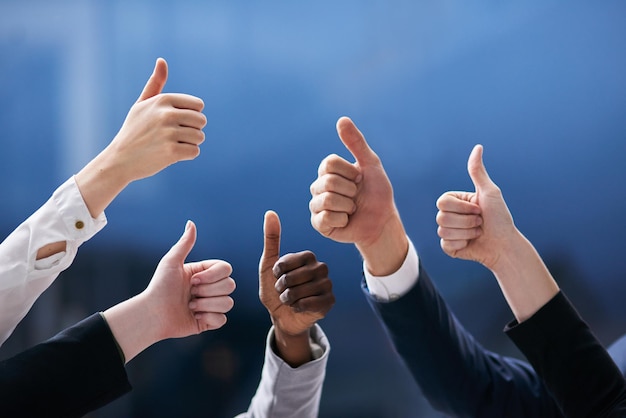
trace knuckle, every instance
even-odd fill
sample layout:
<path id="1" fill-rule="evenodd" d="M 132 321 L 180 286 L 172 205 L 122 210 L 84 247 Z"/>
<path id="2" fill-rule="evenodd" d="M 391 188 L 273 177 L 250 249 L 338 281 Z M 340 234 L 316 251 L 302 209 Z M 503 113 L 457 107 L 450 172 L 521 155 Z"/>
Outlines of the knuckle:
<path id="1" fill-rule="evenodd" d="M 305 250 L 300 253 L 300 254 L 303 260 L 306 264 L 313 263 L 316 261 L 316 255 L 310 250 Z"/>
<path id="2" fill-rule="evenodd" d="M 336 154 L 333 153 L 324 158 L 320 164 L 318 171 L 320 175 L 327 173 L 331 173 L 335 171 L 338 165 L 343 159 Z"/>
<path id="3" fill-rule="evenodd" d="M 322 224 L 328 224 L 331 222 L 332 214 L 331 212 L 324 210 L 320 212 L 320 220 Z"/>
<path id="4" fill-rule="evenodd" d="M 326 192 L 325 192 L 320 195 L 321 203 L 321 208 L 325 210 L 331 209 L 333 207 L 332 205 L 333 201 L 333 197 L 332 193 Z"/>
<path id="5" fill-rule="evenodd" d="M 332 293 L 333 285 L 332 280 L 328 279 L 330 278 L 325 278 L 322 284 L 322 286 L 323 290 L 327 293 Z"/>
<path id="6" fill-rule="evenodd" d="M 438 225 L 441 225 L 445 220 L 446 213 L 440 210 L 439 210 L 436 215 L 436 221 Z"/>
<path id="7" fill-rule="evenodd" d="M 339 189 L 341 180 L 339 177 L 335 176 L 327 176 L 325 183 L 326 183 L 326 190 L 328 190 L 335 191 Z"/>
<path id="8" fill-rule="evenodd" d="M 331 172 L 335 172 L 339 166 L 344 160 L 344 159 L 339 156 L 338 155 L 333 153 L 328 156 L 327 163 L 327 167 L 330 173 Z"/>
<path id="9" fill-rule="evenodd" d="M 160 111 L 158 117 L 159 123 L 162 125 L 174 125 L 175 120 L 176 116 L 174 111 L 170 108 L 165 108 Z"/>
<path id="10" fill-rule="evenodd" d="M 323 262 L 317 262 L 317 263 L 314 269 L 316 273 L 319 277 L 327 277 L 329 272 L 329 270 L 327 264 Z"/>
<path id="11" fill-rule="evenodd" d="M 169 104 L 171 100 L 171 96 L 165 92 L 154 97 L 154 103 L 160 106 L 165 105 L 169 105 Z"/>
<path id="12" fill-rule="evenodd" d="M 436 205 L 437 209 L 442 210 L 442 205 L 444 200 L 446 196 L 446 194 L 442 194 L 436 201 Z"/>
<path id="13" fill-rule="evenodd" d="M 202 111 L 204 109 L 205 105 L 204 100 L 198 97 L 194 97 L 198 105 L 199 111 Z"/>

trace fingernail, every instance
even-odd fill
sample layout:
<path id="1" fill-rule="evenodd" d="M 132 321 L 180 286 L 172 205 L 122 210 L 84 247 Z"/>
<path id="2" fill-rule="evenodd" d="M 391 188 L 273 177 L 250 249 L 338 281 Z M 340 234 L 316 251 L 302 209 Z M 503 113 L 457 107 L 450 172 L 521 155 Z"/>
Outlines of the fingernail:
<path id="1" fill-rule="evenodd" d="M 201 283 L 200 279 L 196 277 L 191 279 L 191 284 L 193 285 L 197 285 Z"/>
<path id="2" fill-rule="evenodd" d="M 281 269 L 280 271 L 280 267 L 276 264 L 275 264 L 272 269 L 272 274 L 273 272 L 274 277 L 278 279 L 280 275 Z"/>
<path id="3" fill-rule="evenodd" d="M 360 174 L 358 175 L 357 176 L 355 180 L 355 183 L 360 183 L 363 177 L 362 174 Z"/>
<path id="4" fill-rule="evenodd" d="M 186 231 L 191 227 L 191 221 L 189 220 L 187 220 L 185 228 L 185 232 Z"/>
<path id="5" fill-rule="evenodd" d="M 189 303 L 189 309 L 193 309 L 192 310 L 196 308 L 197 306 L 197 302 L 193 301 Z"/>
<path id="6" fill-rule="evenodd" d="M 279 298 L 282 303 L 286 303 L 288 299 L 288 296 L 286 291 L 282 293 L 281 293 L 279 297 Z"/>

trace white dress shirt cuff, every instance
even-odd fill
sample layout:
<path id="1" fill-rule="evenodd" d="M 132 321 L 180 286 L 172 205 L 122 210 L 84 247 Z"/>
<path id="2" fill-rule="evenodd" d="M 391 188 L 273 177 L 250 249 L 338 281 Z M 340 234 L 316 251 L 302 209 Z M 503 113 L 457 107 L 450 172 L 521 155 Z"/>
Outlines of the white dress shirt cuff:
<path id="1" fill-rule="evenodd" d="M 40 211 L 42 215 L 37 227 L 41 230 L 37 232 L 42 244 L 55 242 L 55 240 L 66 241 L 66 251 L 35 261 L 34 270 L 47 270 L 60 265 L 67 258 L 71 263 L 79 246 L 91 238 L 103 228 L 107 222 L 104 212 L 96 219 L 92 218 L 73 176 L 55 190 L 50 200 Z M 48 204 L 52 205 L 49 213 L 45 209 Z M 59 238 L 54 238 L 55 233 Z"/>
<path id="2" fill-rule="evenodd" d="M 408 293 L 418 280 L 419 272 L 419 258 L 416 250 L 411 240 L 408 238 L 409 247 L 407 255 L 401 267 L 395 272 L 387 276 L 374 276 L 368 272 L 365 262 L 363 264 L 363 269 L 366 283 L 370 293 L 377 301 L 384 302 L 388 302 L 393 301 Z"/>

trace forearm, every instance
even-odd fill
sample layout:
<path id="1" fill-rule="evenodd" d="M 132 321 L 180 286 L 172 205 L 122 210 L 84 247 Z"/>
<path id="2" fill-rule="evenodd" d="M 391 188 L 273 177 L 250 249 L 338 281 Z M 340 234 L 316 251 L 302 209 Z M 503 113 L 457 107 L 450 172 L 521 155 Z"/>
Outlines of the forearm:
<path id="1" fill-rule="evenodd" d="M 126 364 L 130 361 L 137 355 L 153 344 L 165 338 L 160 332 L 158 325 L 157 315 L 153 313 L 147 308 L 146 297 L 143 293 L 105 310 L 103 314 L 116 341 L 123 353 Z"/>
<path id="2" fill-rule="evenodd" d="M 290 366 L 295 368 L 312 360 L 312 354 L 310 344 L 310 334 L 309 330 L 301 334 L 294 336 L 287 334 L 277 327 L 274 327 L 274 333 L 275 337 L 274 341 L 278 355 Z"/>
<path id="3" fill-rule="evenodd" d="M 492 270 L 500 286 L 505 298 L 518 322 L 522 322 L 529 318 L 556 295 L 559 290 L 558 286 L 539 255 L 531 243 L 518 231 L 515 237 L 509 240 L 501 250 L 502 255 Z"/>
<path id="4" fill-rule="evenodd" d="M 107 148 L 76 174 L 75 179 L 91 216 L 95 218 L 99 216 L 125 187 L 131 182 L 124 174 L 124 171 L 119 169 L 114 158 L 110 157 Z"/>

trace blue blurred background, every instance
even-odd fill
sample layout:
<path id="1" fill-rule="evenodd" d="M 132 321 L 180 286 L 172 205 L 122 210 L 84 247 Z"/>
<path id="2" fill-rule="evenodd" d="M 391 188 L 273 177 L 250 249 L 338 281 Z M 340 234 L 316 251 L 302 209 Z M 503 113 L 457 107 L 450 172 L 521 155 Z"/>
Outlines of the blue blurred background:
<path id="1" fill-rule="evenodd" d="M 520 355 L 500 331 L 511 316 L 492 276 L 483 267 L 446 257 L 439 248 L 435 219 L 437 197 L 445 191 L 473 188 L 465 170 L 467 157 L 474 143 L 485 144 L 485 162 L 493 179 L 501 186 L 517 224 L 540 251 L 554 275 L 605 344 L 609 344 L 626 329 L 624 236 L 626 157 L 626 2 L 614 0 L 601 2 L 409 0 L 282 1 L 64 1 L 0 0 L 0 188 L 4 197 L 0 210 L 0 231 L 4 237 L 47 199 L 54 189 L 104 148 L 116 133 L 160 56 L 167 59 L 171 75 L 165 90 L 202 96 L 208 121 L 201 155 L 195 161 L 181 163 L 128 187 L 107 210 L 109 225 L 81 249 L 76 261 L 42 297 L 0 352 L 3 359 L 63 329 L 144 289 L 158 260 L 180 236 L 187 218 L 196 221 L 200 237 L 189 259 L 224 258 L 234 265 L 236 305 L 225 328 L 196 337 L 160 342 L 128 365 L 134 391 L 91 417 L 230 417 L 245 410 L 258 382 L 269 319 L 257 296 L 257 266 L 262 247 L 262 219 L 265 209 L 276 209 L 283 222 L 282 253 L 310 249 L 329 265 L 338 303 L 321 323 L 333 345 L 321 407 L 321 417 L 437 417 L 396 357 L 360 291 L 361 263 L 354 246 L 334 243 L 319 236 L 309 224 L 309 185 L 315 178 L 319 162 L 330 152 L 350 158 L 333 129 L 338 116 L 350 115 L 382 158 L 395 189 L 397 204 L 423 262 L 461 320 L 488 348 L 514 356 Z"/>

